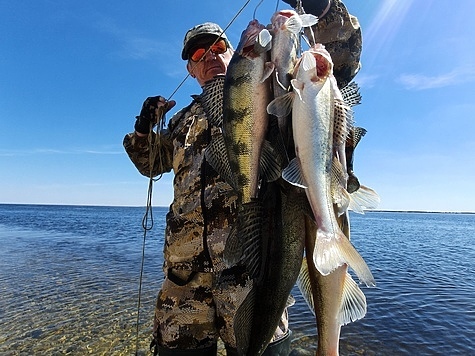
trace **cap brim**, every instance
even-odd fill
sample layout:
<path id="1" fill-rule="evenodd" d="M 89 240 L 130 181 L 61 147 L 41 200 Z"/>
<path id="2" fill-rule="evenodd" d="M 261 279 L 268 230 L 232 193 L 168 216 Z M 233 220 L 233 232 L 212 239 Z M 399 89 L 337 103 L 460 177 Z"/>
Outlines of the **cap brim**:
<path id="1" fill-rule="evenodd" d="M 221 38 L 225 40 L 227 46 L 229 47 L 229 43 L 227 39 L 228 38 L 217 36 L 219 35 L 211 34 L 200 34 L 188 40 L 188 41 L 184 47 L 181 54 L 183 60 L 188 60 L 189 58 L 189 52 L 193 47 L 201 43 L 202 41 L 204 45 L 207 41 L 203 41 L 203 39 L 207 38 L 218 39 L 216 38 Z"/>

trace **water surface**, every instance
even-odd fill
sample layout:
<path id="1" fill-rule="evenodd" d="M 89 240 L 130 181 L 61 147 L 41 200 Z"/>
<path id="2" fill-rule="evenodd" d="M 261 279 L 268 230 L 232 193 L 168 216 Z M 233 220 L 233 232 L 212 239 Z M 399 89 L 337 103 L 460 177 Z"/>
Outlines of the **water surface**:
<path id="1" fill-rule="evenodd" d="M 141 224 L 144 208 L 19 205 L 0 205 L 0 355 L 132 355 L 136 348 L 136 322 L 143 235 Z M 377 281 L 377 288 L 361 287 L 367 298 L 368 310 L 365 318 L 342 328 L 340 355 L 475 355 L 475 287 L 473 262 L 475 257 L 475 249 L 472 242 L 475 235 L 475 215 L 461 214 L 370 212 L 364 215 L 351 214 L 352 241 L 371 269 Z M 142 355 L 148 349 L 155 297 L 162 280 L 162 247 L 166 208 L 154 208 L 154 228 L 147 234 L 141 300 L 138 347 Z M 316 346 L 316 323 L 298 290 L 293 288 L 297 304 L 289 309 L 293 334 L 293 347 L 303 353 L 314 353 Z"/>

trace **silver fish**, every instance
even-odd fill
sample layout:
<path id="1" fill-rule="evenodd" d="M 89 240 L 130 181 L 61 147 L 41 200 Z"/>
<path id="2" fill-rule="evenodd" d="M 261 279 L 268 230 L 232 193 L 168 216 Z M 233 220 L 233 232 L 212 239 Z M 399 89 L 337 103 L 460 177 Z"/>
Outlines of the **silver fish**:
<path id="1" fill-rule="evenodd" d="M 281 10 L 274 13 L 271 19 L 272 48 L 270 52 L 271 54 L 271 60 L 275 67 L 275 74 L 273 77 L 273 89 L 274 97 L 278 97 L 287 93 L 291 88 L 290 82 L 292 78 L 292 73 L 298 58 L 298 53 L 300 50 L 300 34 L 303 28 L 314 25 L 318 22 L 318 18 L 314 15 L 306 14 L 299 15 L 295 10 Z M 279 117 L 278 120 L 281 133 L 285 141 L 288 142 L 287 117 Z"/>
<path id="2" fill-rule="evenodd" d="M 318 20 L 317 16 L 305 14 L 300 15 L 293 10 L 281 10 L 274 13 L 271 19 L 272 49 L 271 50 L 271 61 L 275 66 L 276 74 L 273 81 L 274 97 L 280 96 L 289 91 L 292 74 L 297 58 L 300 47 L 300 33 L 303 28 L 316 24 Z"/>
<path id="3" fill-rule="evenodd" d="M 271 113 L 282 112 L 282 108 L 292 109 L 292 125 L 296 157 L 283 172 L 283 178 L 293 184 L 304 188 L 313 212 L 313 216 L 318 227 L 315 238 L 314 250 L 312 254 L 314 266 L 321 274 L 325 276 L 344 264 L 348 264 L 355 272 L 362 282 L 368 285 L 375 285 L 374 279 L 366 263 L 342 232 L 338 225 L 334 207 L 336 192 L 340 195 L 340 200 L 349 202 L 350 198 L 344 187 L 337 187 L 332 181 L 332 171 L 337 158 L 341 159 L 335 149 L 335 127 L 345 127 L 345 123 L 335 125 L 335 120 L 348 117 L 344 115 L 335 115 L 335 102 L 341 99 L 336 93 L 338 89 L 332 73 L 332 62 L 329 54 L 322 45 L 316 45 L 303 54 L 296 66 L 295 73 L 295 79 L 291 81 L 294 92 L 274 100 L 267 109 Z M 340 214 L 344 212 L 349 203 L 341 203 Z M 346 167 L 346 163 L 340 162 L 340 167 Z M 343 174 L 342 182 L 346 180 Z"/>

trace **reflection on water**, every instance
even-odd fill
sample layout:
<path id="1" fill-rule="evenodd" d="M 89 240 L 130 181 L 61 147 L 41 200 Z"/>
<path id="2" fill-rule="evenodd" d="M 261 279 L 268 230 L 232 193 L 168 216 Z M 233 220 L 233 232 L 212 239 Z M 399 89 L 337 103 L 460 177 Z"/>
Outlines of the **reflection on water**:
<path id="1" fill-rule="evenodd" d="M 136 341 L 137 297 L 138 292 L 143 232 L 141 228 L 142 208 L 69 207 L 0 205 L 0 355 L 131 355 L 135 353 Z M 370 267 L 377 281 L 377 288 L 362 288 L 367 298 L 368 312 L 365 318 L 342 328 L 340 355 L 437 355 L 441 354 L 462 355 L 475 354 L 473 343 L 475 336 L 475 283 L 473 271 L 474 249 L 472 242 L 475 230 L 475 215 L 439 214 L 373 213 L 362 216 L 352 215 L 352 240 Z M 155 228 L 147 237 L 139 331 L 139 354 L 146 354 L 149 345 L 155 297 L 163 277 L 161 256 L 165 210 L 155 209 Z M 289 309 L 295 354 L 310 355 L 316 351 L 316 323 L 297 289 L 293 289 L 296 305 Z"/>

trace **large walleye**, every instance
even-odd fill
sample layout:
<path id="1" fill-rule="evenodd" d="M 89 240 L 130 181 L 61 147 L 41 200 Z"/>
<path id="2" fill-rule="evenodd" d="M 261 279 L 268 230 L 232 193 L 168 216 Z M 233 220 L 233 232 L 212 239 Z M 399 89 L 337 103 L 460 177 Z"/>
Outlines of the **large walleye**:
<path id="1" fill-rule="evenodd" d="M 238 193 L 241 204 L 246 204 L 257 197 L 259 180 L 264 167 L 261 163 L 272 160 L 266 155 L 270 153 L 264 139 L 267 131 L 268 123 L 267 105 L 271 99 L 270 85 L 268 80 L 274 68 L 267 59 L 267 53 L 271 45 L 271 35 L 257 20 L 252 20 L 242 34 L 241 39 L 228 67 L 224 84 L 223 103 L 223 140 L 213 140 L 206 153 L 207 159 Z"/>
<path id="2" fill-rule="evenodd" d="M 206 159 L 234 189 L 238 195 L 238 221 L 227 239 L 224 254 L 226 265 L 243 264 L 253 280 L 252 288 L 235 314 L 234 326 L 238 351 L 244 355 L 258 355 L 262 353 L 271 339 L 286 305 L 289 293 L 296 281 L 303 252 L 304 237 L 295 234 L 299 229 L 283 222 L 282 206 L 290 208 L 293 202 L 282 195 L 280 184 L 274 182 L 280 177 L 282 166 L 277 158 L 279 154 L 265 138 L 269 129 L 269 116 L 266 108 L 271 99 L 271 88 L 270 77 L 275 69 L 268 59 L 271 40 L 269 32 L 256 20 L 252 20 L 244 32 L 227 70 L 224 86 L 223 103 L 223 136 L 212 141 L 206 152 Z M 275 126 L 271 125 L 276 135 Z"/>
<path id="3" fill-rule="evenodd" d="M 223 99 L 223 136 L 212 141 L 206 152 L 206 157 L 209 162 L 216 170 L 234 189 L 238 195 L 238 223 L 229 236 L 225 251 L 225 258 L 229 266 L 240 262 L 247 266 L 244 243 L 260 232 L 260 205 L 256 202 L 260 178 L 272 181 L 279 178 L 281 168 L 269 142 L 265 140 L 269 122 L 268 115 L 266 108 L 271 99 L 270 77 L 274 69 L 273 65 L 269 62 L 268 53 L 271 46 L 271 36 L 268 30 L 256 20 L 252 20 L 242 34 L 241 39 L 228 67 L 224 84 Z M 251 273 L 255 273 L 255 269 Z"/>
<path id="4" fill-rule="evenodd" d="M 368 285 L 375 285 L 374 279 L 365 262 L 339 228 L 334 208 L 334 201 L 339 205 L 340 213 L 345 211 L 348 206 L 350 198 L 345 189 L 345 175 L 346 163 L 340 153 L 340 147 L 343 143 L 343 154 L 346 137 L 344 131 L 348 124 L 337 120 L 347 120 L 346 109 L 342 107 L 343 115 L 334 107 L 342 102 L 332 71 L 332 62 L 329 54 L 322 45 L 316 45 L 304 52 L 295 69 L 295 78 L 291 81 L 294 92 L 274 100 L 268 107 L 269 112 L 278 116 L 284 111 L 292 110 L 292 125 L 296 157 L 283 172 L 282 177 L 294 185 L 304 187 L 318 227 L 312 256 L 314 265 L 321 274 L 325 276 L 344 264 L 348 264 L 355 272 L 362 282 Z M 331 174 L 336 171 L 343 177 L 341 187 L 333 182 Z M 341 144 L 336 138 L 345 137 Z"/>

